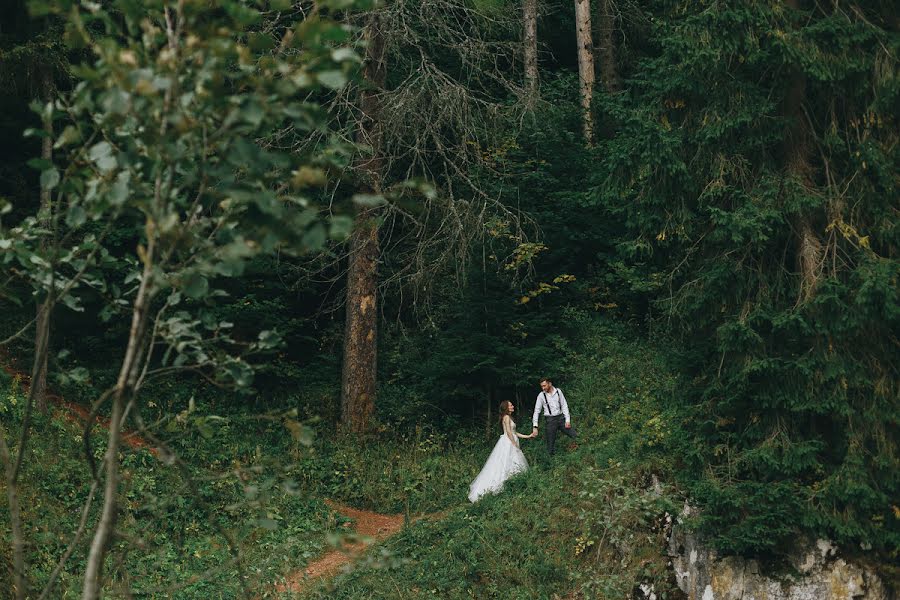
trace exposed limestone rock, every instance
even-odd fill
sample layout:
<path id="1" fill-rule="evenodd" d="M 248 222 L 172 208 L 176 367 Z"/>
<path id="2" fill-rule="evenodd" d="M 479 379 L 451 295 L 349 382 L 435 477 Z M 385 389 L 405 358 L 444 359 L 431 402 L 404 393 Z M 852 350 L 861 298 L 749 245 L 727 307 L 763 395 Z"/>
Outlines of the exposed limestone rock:
<path id="1" fill-rule="evenodd" d="M 794 572 L 776 575 L 762 573 L 756 561 L 733 556 L 721 557 L 713 550 L 702 545 L 695 536 L 684 531 L 684 527 L 676 524 L 670 537 L 669 550 L 678 586 L 690 600 L 896 600 L 873 570 L 844 560 L 836 556 L 837 548 L 828 541 L 821 540 L 788 558 Z"/>

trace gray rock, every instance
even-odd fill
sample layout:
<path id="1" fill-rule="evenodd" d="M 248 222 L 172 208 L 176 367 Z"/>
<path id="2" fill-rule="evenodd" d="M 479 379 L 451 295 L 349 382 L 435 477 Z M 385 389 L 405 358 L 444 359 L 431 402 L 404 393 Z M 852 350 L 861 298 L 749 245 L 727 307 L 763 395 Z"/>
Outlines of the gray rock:
<path id="1" fill-rule="evenodd" d="M 731 556 L 720 556 L 712 549 L 703 545 L 694 534 L 686 532 L 684 526 L 675 523 L 669 543 L 669 551 L 678 587 L 686 594 L 689 600 L 895 600 L 877 574 L 869 568 L 849 562 L 837 556 L 837 547 L 825 540 L 819 540 L 792 554 L 788 561 L 796 572 L 776 575 L 763 573 L 757 561 Z"/>

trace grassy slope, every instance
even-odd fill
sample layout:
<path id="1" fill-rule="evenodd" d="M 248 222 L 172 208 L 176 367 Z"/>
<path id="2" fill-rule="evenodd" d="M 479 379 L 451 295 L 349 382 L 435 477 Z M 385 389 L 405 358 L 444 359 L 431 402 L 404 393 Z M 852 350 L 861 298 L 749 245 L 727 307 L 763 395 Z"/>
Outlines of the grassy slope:
<path id="1" fill-rule="evenodd" d="M 122 509 L 117 531 L 140 547 L 128 553 L 125 564 L 112 564 L 111 597 L 121 597 L 126 579 L 134 591 L 160 597 L 151 590 L 187 580 L 210 569 L 215 570 L 204 580 L 193 583 L 178 591 L 178 598 L 233 598 L 239 596 L 242 578 L 251 590 L 262 582 L 271 581 L 286 569 L 319 554 L 326 545 L 323 532 L 335 526 L 334 516 L 319 498 L 286 493 L 271 482 L 268 470 L 256 475 L 244 471 L 245 486 L 216 465 L 196 465 L 190 470 L 198 480 L 199 494 L 193 493 L 176 470 L 163 464 L 146 450 L 125 449 L 120 455 L 123 464 Z M 50 416 L 36 418 L 21 480 L 21 502 L 29 543 L 28 564 L 33 588 L 41 589 L 76 528 L 91 479 L 85 466 L 80 425 L 64 417 L 63 411 L 55 407 Z M 82 539 L 51 598 L 80 598 L 80 573 L 89 540 Z M 6 377 L 0 402 L 0 415 L 10 434 L 18 434 L 23 396 Z M 242 553 L 243 576 L 233 563 L 226 539 L 213 524 L 218 522 L 239 545 Z M 0 535 L 9 540 L 9 525 L 6 501 L 0 504 Z M 8 576 L 11 559 L 8 543 L 0 546 L 1 575 Z M 92 436 L 95 457 L 100 460 L 104 445 L 103 431 Z M 255 499 L 270 496 L 265 507 L 257 507 Z M 246 493 L 249 486 L 256 486 L 258 492 L 250 498 Z M 9 586 L 0 586 L 0 599 L 10 592 Z M 99 498 L 93 504 L 92 519 L 95 523 Z M 280 524 L 274 529 L 267 528 L 275 525 L 260 518 L 270 518 Z M 4 480 L 0 485 L 5 500 Z"/>
<path id="2" fill-rule="evenodd" d="M 660 446 L 670 433 L 674 418 L 663 409 L 676 387 L 662 357 L 618 327 L 586 323 L 586 339 L 567 351 L 578 377 L 565 385 L 582 438 L 578 450 L 560 455 L 550 468 L 540 439 L 524 446 L 534 469 L 511 482 L 504 493 L 470 506 L 465 499 L 468 485 L 493 445 L 480 431 L 455 435 L 428 424 L 408 433 L 385 434 L 366 441 L 322 435 L 309 449 L 296 445 L 280 420 L 263 421 L 232 413 L 193 428 L 191 416 L 160 428 L 190 466 L 200 493 L 190 491 L 176 469 L 162 464 L 145 450 L 123 452 L 125 509 L 120 522 L 121 532 L 144 547 L 130 552 L 124 564 L 113 566 L 111 597 L 120 597 L 126 578 L 134 590 L 152 594 L 154 588 L 187 581 L 213 568 L 213 574 L 178 591 L 176 598 L 237 598 L 242 578 L 250 589 L 265 593 L 282 573 L 301 567 L 328 547 L 338 523 L 321 499 L 327 497 L 385 512 L 445 512 L 442 519 L 419 522 L 369 553 L 367 562 L 352 572 L 307 593 L 313 597 L 383 597 L 505 598 L 546 597 L 581 589 L 589 597 L 620 597 L 638 580 L 665 580 L 653 524 L 665 501 L 645 492 L 648 468 L 664 475 L 666 468 Z M 31 543 L 28 561 L 37 584 L 45 580 L 75 526 L 90 483 L 82 455 L 79 426 L 59 417 L 37 420 L 24 475 L 23 503 Z M 4 392 L 0 407 L 4 424 L 15 433 L 21 410 L 21 393 Z M 218 522 L 241 544 L 243 575 L 231 564 L 227 543 L 210 523 Z M 81 583 L 76 575 L 64 574 L 55 597 L 76 597 Z M 73 574 L 84 559 L 85 541 L 71 560 Z M 9 536 L 5 502 L 0 509 L 0 533 Z M 103 435 L 94 435 L 95 456 L 102 455 Z M 0 560 L 9 565 L 9 546 L 0 547 Z M 194 415 L 207 416 L 202 401 Z"/>
<path id="3" fill-rule="evenodd" d="M 554 598 L 576 593 L 588 598 L 628 598 L 636 582 L 653 582 L 662 599 L 670 588 L 658 518 L 671 505 L 668 498 L 651 493 L 648 484 L 652 472 L 664 478 L 669 468 L 662 447 L 677 430 L 676 383 L 661 356 L 639 341 L 626 342 L 627 332 L 596 325 L 579 350 L 571 352 L 579 377 L 565 386 L 581 436 L 579 449 L 558 455 L 552 464 L 543 453 L 542 442 L 526 442 L 525 450 L 533 469 L 509 482 L 503 493 L 469 505 L 460 486 L 458 502 L 441 520 L 420 522 L 384 543 L 379 551 L 370 552 L 370 561 L 307 594 L 315 598 Z M 489 449 L 486 444 L 479 455 L 484 460 Z M 464 483 L 474 477 L 477 467 L 470 472 Z"/>

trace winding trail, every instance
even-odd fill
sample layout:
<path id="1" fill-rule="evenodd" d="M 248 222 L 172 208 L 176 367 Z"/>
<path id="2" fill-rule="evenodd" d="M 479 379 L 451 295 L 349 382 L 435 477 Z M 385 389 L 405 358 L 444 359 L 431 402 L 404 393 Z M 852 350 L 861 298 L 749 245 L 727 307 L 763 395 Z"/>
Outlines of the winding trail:
<path id="1" fill-rule="evenodd" d="M 64 418 L 81 426 L 86 424 L 90 416 L 90 411 L 87 407 L 68 401 L 56 394 L 51 393 L 48 388 L 46 395 L 48 403 L 60 409 Z M 14 360 L 0 348 L 0 369 L 15 379 L 19 379 L 23 392 L 28 393 L 30 386 L 30 376 L 17 368 Z M 123 429 L 121 439 L 129 447 L 136 450 L 146 450 L 155 455 L 159 452 L 155 447 L 136 432 Z M 95 416 L 95 422 L 108 429 L 110 422 L 107 418 L 100 416 Z"/>
<path id="2" fill-rule="evenodd" d="M 404 526 L 404 516 L 400 514 L 384 514 L 358 509 L 326 499 L 326 504 L 336 512 L 353 520 L 354 534 L 358 537 L 336 549 L 330 551 L 310 563 L 303 569 L 299 569 L 286 575 L 285 581 L 275 586 L 275 591 L 279 593 L 288 592 L 294 594 L 301 592 L 319 581 L 336 576 L 346 566 L 351 564 L 365 554 L 369 547 L 383 541 L 400 532 Z M 423 514 L 410 518 L 410 524 L 424 520 L 440 520 L 450 511 L 448 509 L 439 512 Z"/>
<path id="3" fill-rule="evenodd" d="M 382 541 L 399 532 L 404 527 L 404 516 L 400 514 L 383 514 L 353 508 L 343 504 L 331 501 L 326 501 L 329 507 L 336 512 L 353 520 L 354 534 L 358 537 L 348 543 L 326 553 L 313 561 L 304 568 L 290 573 L 286 576 L 285 581 L 274 587 L 277 593 L 298 593 L 314 582 L 337 575 L 344 566 L 351 563 L 365 552 L 369 546 Z"/>
<path id="4" fill-rule="evenodd" d="M 285 580 L 274 587 L 276 593 L 299 593 L 315 582 L 337 575 L 343 567 L 350 564 L 363 555 L 369 547 L 387 539 L 403 529 L 405 520 L 403 514 L 384 514 L 354 508 L 338 502 L 326 500 L 326 504 L 337 513 L 353 521 L 353 535 L 338 548 L 331 550 L 309 563 L 305 568 L 292 571 L 285 576 Z M 63 417 L 82 426 L 87 422 L 90 412 L 86 407 L 66 400 L 60 396 L 48 392 L 47 397 L 50 404 L 59 409 Z M 17 368 L 13 359 L 0 348 L 0 369 L 19 381 L 23 391 L 28 392 L 31 377 Z M 122 430 L 122 439 L 131 449 L 146 450 L 156 455 L 158 450 L 135 431 Z M 446 511 L 440 513 L 426 514 L 412 518 L 411 522 L 442 517 Z M 95 416 L 95 421 L 105 428 L 109 428 L 109 419 Z"/>

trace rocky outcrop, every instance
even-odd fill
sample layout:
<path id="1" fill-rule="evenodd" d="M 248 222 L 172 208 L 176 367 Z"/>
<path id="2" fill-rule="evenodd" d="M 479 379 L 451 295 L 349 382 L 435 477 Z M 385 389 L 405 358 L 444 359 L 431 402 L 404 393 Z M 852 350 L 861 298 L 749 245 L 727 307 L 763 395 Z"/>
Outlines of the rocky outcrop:
<path id="1" fill-rule="evenodd" d="M 669 541 L 669 551 L 678 587 L 686 594 L 689 600 L 896 600 L 876 573 L 868 568 L 845 560 L 837 556 L 837 548 L 829 542 L 820 540 L 792 554 L 788 559 L 791 568 L 784 573 L 775 574 L 763 573 L 757 561 L 733 556 L 720 556 L 712 549 L 702 545 L 696 536 L 685 531 L 684 527 L 676 523 Z"/>

